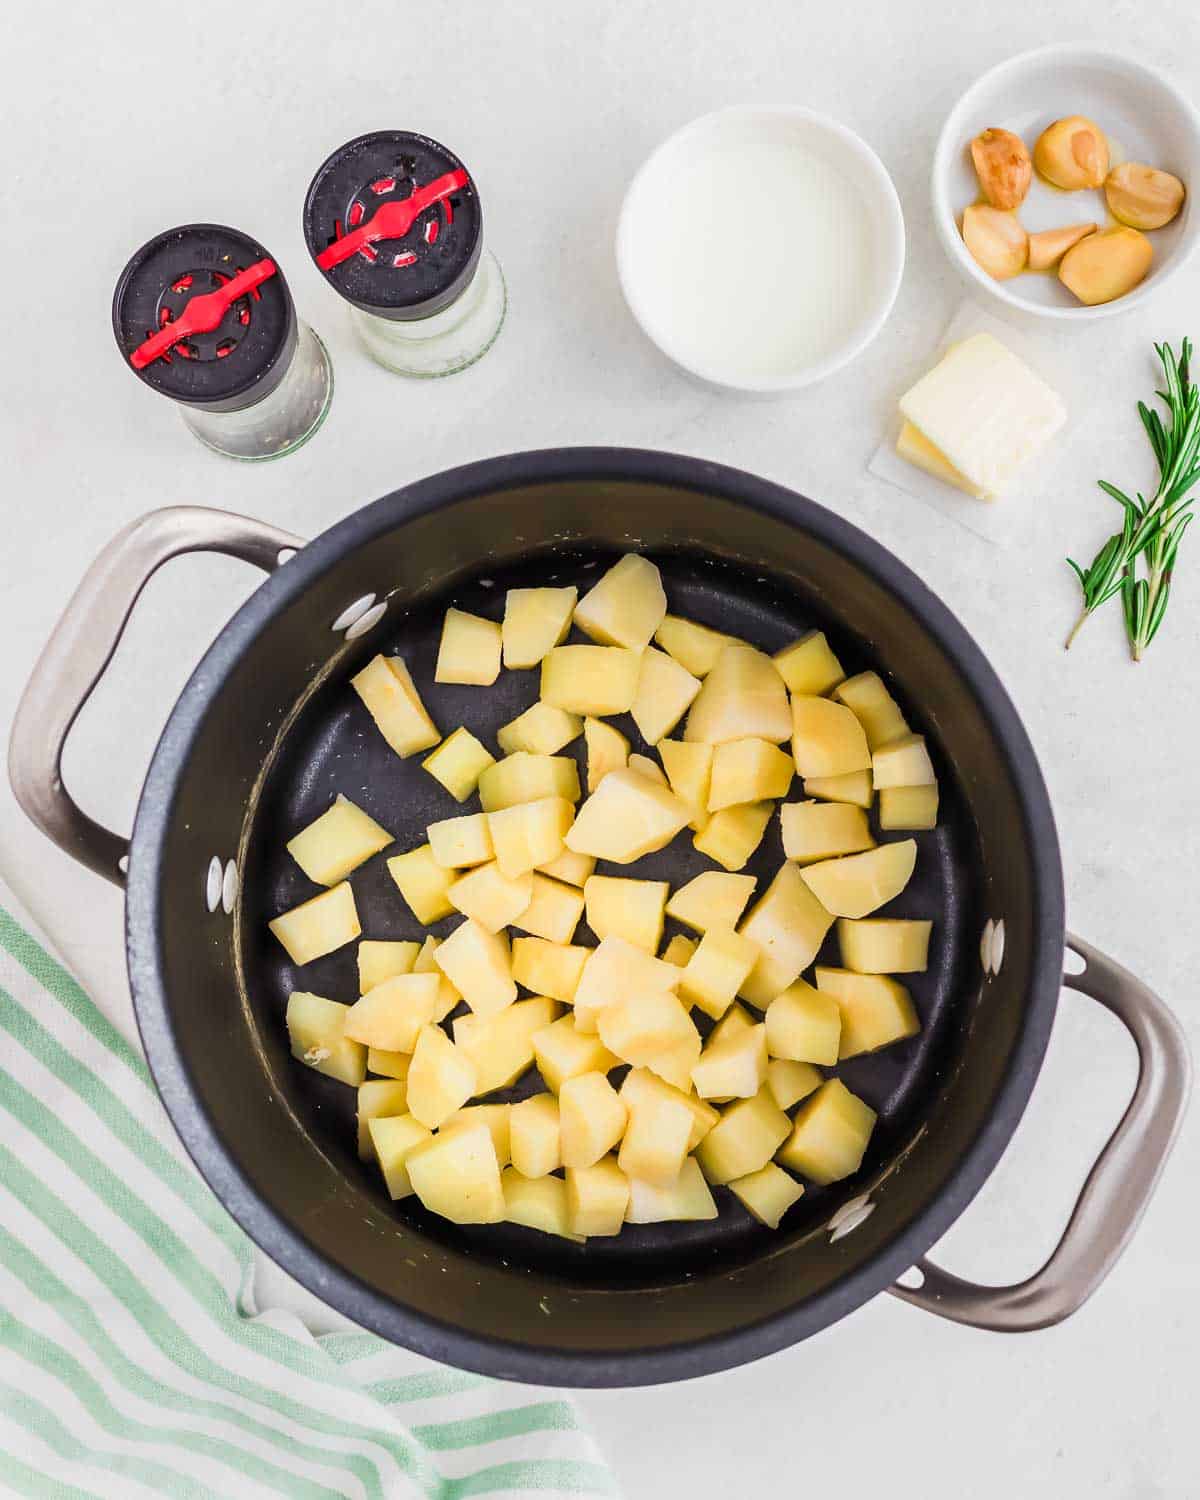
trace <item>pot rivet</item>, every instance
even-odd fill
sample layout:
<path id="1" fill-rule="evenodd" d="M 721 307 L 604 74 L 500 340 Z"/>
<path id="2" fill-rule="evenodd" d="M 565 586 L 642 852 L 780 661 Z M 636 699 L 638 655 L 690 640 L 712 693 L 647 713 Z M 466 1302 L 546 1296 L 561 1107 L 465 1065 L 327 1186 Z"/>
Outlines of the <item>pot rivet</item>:
<path id="1" fill-rule="evenodd" d="M 232 914 L 239 890 L 239 877 L 235 861 L 231 859 L 225 864 L 221 887 L 221 903 L 223 911 L 227 915 Z"/>
<path id="2" fill-rule="evenodd" d="M 381 601 L 370 608 L 357 619 L 345 632 L 345 640 L 350 641 L 356 639 L 368 631 L 382 619 L 387 610 L 387 601 Z"/>
<path id="3" fill-rule="evenodd" d="M 836 1227 L 831 1230 L 830 1237 L 831 1244 L 850 1234 L 868 1219 L 874 1211 L 875 1204 L 861 1200 L 856 1207 L 849 1213 L 845 1213 Z"/>
<path id="4" fill-rule="evenodd" d="M 330 629 L 336 633 L 348 630 L 367 613 L 375 603 L 376 597 L 375 593 L 369 593 L 357 599 L 345 608 L 331 624 Z"/>
<path id="5" fill-rule="evenodd" d="M 991 948 L 991 971 L 994 977 L 999 974 L 1004 957 L 1006 932 L 1004 919 L 999 919 L 995 924 Z"/>
<path id="6" fill-rule="evenodd" d="M 985 975 L 990 975 L 992 971 L 992 951 L 995 929 L 995 921 L 989 917 L 984 927 L 980 944 L 980 958 L 983 971 Z"/>
<path id="7" fill-rule="evenodd" d="M 213 856 L 209 863 L 206 876 L 205 893 L 205 904 L 209 913 L 214 913 L 221 901 L 223 880 L 223 869 L 221 860 L 217 856 Z"/>

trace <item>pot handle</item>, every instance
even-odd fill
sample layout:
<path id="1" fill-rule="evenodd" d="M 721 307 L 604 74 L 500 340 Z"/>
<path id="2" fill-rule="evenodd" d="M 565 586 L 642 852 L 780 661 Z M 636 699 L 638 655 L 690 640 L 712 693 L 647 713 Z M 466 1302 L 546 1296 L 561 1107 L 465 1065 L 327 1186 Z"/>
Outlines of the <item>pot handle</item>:
<path id="1" fill-rule="evenodd" d="M 62 782 L 61 755 L 70 730 L 112 658 L 136 602 L 149 578 L 168 560 L 188 552 L 216 552 L 235 557 L 271 572 L 305 544 L 303 539 L 255 519 L 205 507 L 179 506 L 160 509 L 135 520 L 110 542 L 87 571 L 37 661 L 16 712 L 9 744 L 9 776 L 17 800 L 30 819 L 67 854 L 116 884 L 123 885 L 129 841 L 98 824 L 77 806 Z"/>
<path id="2" fill-rule="evenodd" d="M 1163 1002 L 1131 973 L 1087 943 L 1069 935 L 1067 947 L 1085 961 L 1082 973 L 1064 975 L 1064 985 L 1098 1000 L 1126 1026 L 1138 1048 L 1138 1080 L 1129 1105 L 1088 1176 L 1061 1239 L 1047 1262 L 1022 1284 L 1005 1287 L 982 1286 L 957 1278 L 924 1258 L 916 1264 L 924 1279 L 919 1288 L 893 1284 L 891 1293 L 927 1311 L 970 1326 L 1002 1332 L 1023 1332 L 1051 1326 L 1072 1315 L 1103 1282 L 1129 1243 L 1152 1196 L 1182 1122 L 1190 1086 L 1189 1050 L 1182 1028 Z"/>

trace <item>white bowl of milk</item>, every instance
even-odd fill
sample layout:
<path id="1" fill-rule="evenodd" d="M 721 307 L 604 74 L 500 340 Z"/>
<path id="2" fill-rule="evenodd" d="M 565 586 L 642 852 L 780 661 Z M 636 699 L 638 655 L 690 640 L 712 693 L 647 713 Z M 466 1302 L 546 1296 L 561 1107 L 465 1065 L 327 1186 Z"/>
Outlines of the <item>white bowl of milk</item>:
<path id="1" fill-rule="evenodd" d="M 616 255 L 623 294 L 642 331 L 677 365 L 707 383 L 746 393 L 785 393 L 819 381 L 851 360 L 876 336 L 891 310 L 902 275 L 905 247 L 903 218 L 895 187 L 879 159 L 860 137 L 830 118 L 806 108 L 730 108 L 700 118 L 669 137 L 640 168 L 626 193 L 617 228 Z"/>

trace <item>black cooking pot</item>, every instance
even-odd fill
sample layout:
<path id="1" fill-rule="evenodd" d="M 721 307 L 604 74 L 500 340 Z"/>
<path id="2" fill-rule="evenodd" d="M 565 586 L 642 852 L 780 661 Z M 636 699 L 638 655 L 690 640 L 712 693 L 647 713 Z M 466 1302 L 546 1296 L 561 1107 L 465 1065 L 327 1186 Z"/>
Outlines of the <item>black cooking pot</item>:
<path id="1" fill-rule="evenodd" d="M 161 510 L 127 528 L 92 567 L 45 651 L 16 717 L 9 764 L 16 795 L 35 822 L 73 856 L 127 889 L 128 972 L 152 1072 L 179 1134 L 216 1194 L 262 1248 L 318 1295 L 362 1325 L 435 1358 L 505 1378 L 578 1385 L 630 1385 L 699 1375 L 760 1356 L 806 1337 L 885 1289 L 956 1321 L 1008 1331 L 1048 1325 L 1075 1310 L 1115 1263 L 1148 1201 L 1181 1120 L 1188 1086 L 1187 1049 L 1177 1024 L 1149 990 L 1086 944 L 1070 940 L 1084 971 L 1064 977 L 1063 881 L 1051 809 L 1031 746 L 1002 685 L 964 629 L 905 566 L 839 517 L 778 486 L 705 462 L 650 452 L 586 449 L 516 455 L 467 466 L 398 490 L 308 542 L 248 519 L 196 508 Z M 553 580 L 586 583 L 600 563 L 633 548 L 660 564 L 673 609 L 775 649 L 811 625 L 827 629 L 849 670 L 877 667 L 934 750 L 943 797 L 938 829 L 919 836 L 918 878 L 888 912 L 936 918 L 931 970 L 912 979 L 922 1035 L 839 1070 L 881 1113 L 869 1156 L 854 1179 L 806 1193 L 775 1235 L 754 1224 L 725 1189 L 715 1223 L 646 1226 L 579 1246 L 511 1226 L 457 1228 L 427 1214 L 413 1198 L 394 1205 L 354 1151 L 353 1092 L 290 1060 L 282 1014 L 291 987 L 355 998 L 352 948 L 295 971 L 265 932 L 267 919 L 313 892 L 282 851 L 285 839 L 344 789 L 396 833 L 400 849 L 423 841 L 425 824 L 456 810 L 416 760 L 400 763 L 371 729 L 346 680 L 372 654 L 402 645 L 438 722 L 491 734 L 535 695 L 537 673 L 505 673 L 495 690 L 435 687 L 430 681 L 441 614 L 448 601 L 497 616 L 505 587 Z M 1092 1172 L 1061 1243 L 1043 1270 L 1017 1288 L 974 1287 L 922 1259 L 975 1195 L 1014 1133 L 1042 1060 L 1062 983 L 1092 995 L 1125 1022 L 1140 1051 L 1140 1075 L 1131 1105 Z M 149 575 L 172 555 L 206 549 L 242 557 L 271 574 L 221 633 L 184 689 L 154 753 L 129 844 L 84 816 L 60 782 L 60 749 Z M 378 858 L 353 877 L 365 934 L 378 937 L 414 935 Z M 687 839 L 631 870 L 677 880 L 701 867 Z M 768 838 L 750 870 L 768 876 L 782 855 Z"/>

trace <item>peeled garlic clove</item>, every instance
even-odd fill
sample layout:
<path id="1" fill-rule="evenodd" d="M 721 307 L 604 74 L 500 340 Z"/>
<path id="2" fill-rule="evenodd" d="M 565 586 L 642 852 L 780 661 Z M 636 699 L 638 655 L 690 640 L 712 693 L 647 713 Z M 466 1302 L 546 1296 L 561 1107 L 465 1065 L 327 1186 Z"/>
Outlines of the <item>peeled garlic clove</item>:
<path id="1" fill-rule="evenodd" d="M 1016 275 L 1026 266 L 1028 250 L 1028 236 L 1015 214 L 985 205 L 973 205 L 964 210 L 962 232 L 964 241 L 973 258 L 993 279 L 1004 280 Z"/>
<path id="2" fill-rule="evenodd" d="M 1172 174 L 1138 163 L 1127 162 L 1113 169 L 1107 176 L 1104 186 L 1109 209 L 1121 223 L 1139 230 L 1150 230 L 1163 227 L 1179 213 L 1185 198 L 1184 184 Z"/>
<path id="3" fill-rule="evenodd" d="M 1067 251 L 1059 267 L 1059 279 L 1083 304 L 1094 305 L 1109 302 L 1123 296 L 1139 284 L 1149 271 L 1153 257 L 1152 245 L 1148 238 L 1137 230 L 1126 226 L 1118 226 L 1088 236 Z"/>
<path id="4" fill-rule="evenodd" d="M 1098 226 L 1094 223 L 1082 223 L 1032 234 L 1028 237 L 1028 268 L 1032 271 L 1045 271 L 1051 269 L 1071 247 L 1087 236 L 1094 233 Z"/>
<path id="5" fill-rule="evenodd" d="M 1043 132 L 1034 146 L 1033 162 L 1039 174 L 1053 185 L 1068 191 L 1099 187 L 1104 183 L 1109 167 L 1109 148 L 1104 134 L 1095 123 L 1083 116 L 1071 116 L 1056 121 Z"/>
<path id="6" fill-rule="evenodd" d="M 983 195 L 991 206 L 1003 210 L 1015 209 L 1023 202 L 1031 182 L 1032 164 L 1028 151 L 1020 137 L 1005 129 L 989 128 L 974 138 L 970 145 L 971 156 Z"/>

